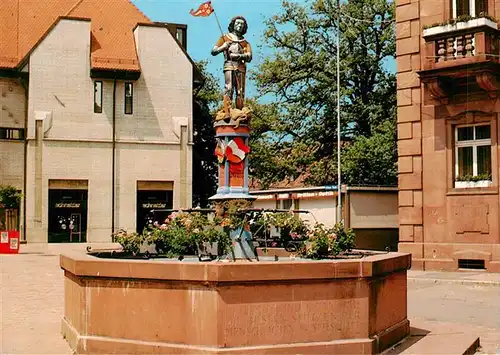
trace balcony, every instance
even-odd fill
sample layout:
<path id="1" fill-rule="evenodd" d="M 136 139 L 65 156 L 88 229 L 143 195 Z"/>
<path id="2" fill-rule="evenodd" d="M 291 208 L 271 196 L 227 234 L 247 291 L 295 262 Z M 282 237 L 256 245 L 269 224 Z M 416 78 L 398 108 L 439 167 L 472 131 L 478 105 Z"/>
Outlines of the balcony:
<path id="1" fill-rule="evenodd" d="M 419 74 L 433 98 L 445 99 L 461 93 L 475 91 L 486 92 L 490 97 L 496 95 L 500 87 L 497 81 L 497 77 L 500 72 L 500 34 L 497 23 L 487 18 L 477 18 L 472 20 L 451 24 L 435 26 L 423 30 L 423 38 L 425 38 L 423 67 Z"/>
<path id="2" fill-rule="evenodd" d="M 499 44 L 500 32 L 497 28 L 497 24 L 489 19 L 485 18 L 479 18 L 463 22 L 459 22 L 454 24 L 432 27 L 424 30 L 423 36 L 425 40 L 425 51 L 426 59 L 424 63 L 424 70 L 432 70 L 489 61 L 499 63 Z"/>

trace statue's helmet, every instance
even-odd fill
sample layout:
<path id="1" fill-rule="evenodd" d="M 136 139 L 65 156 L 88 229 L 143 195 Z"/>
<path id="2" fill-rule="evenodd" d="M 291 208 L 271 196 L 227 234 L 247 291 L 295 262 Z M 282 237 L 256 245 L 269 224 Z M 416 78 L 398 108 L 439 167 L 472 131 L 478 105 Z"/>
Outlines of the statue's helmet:
<path id="1" fill-rule="evenodd" d="M 233 32 L 234 30 L 234 25 L 236 21 L 237 20 L 241 20 L 245 23 L 244 24 L 242 31 L 242 35 L 246 34 L 248 27 L 247 20 L 242 16 L 236 16 L 232 18 L 228 26 L 228 30 L 229 32 Z"/>

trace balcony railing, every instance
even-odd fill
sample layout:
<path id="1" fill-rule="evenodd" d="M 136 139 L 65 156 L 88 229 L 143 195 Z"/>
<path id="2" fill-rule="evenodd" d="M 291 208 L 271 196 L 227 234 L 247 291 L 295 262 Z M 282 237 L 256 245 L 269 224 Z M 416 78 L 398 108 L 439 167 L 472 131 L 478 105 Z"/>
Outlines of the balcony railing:
<path id="1" fill-rule="evenodd" d="M 497 24 L 489 19 L 481 18 L 451 25 L 437 26 L 424 30 L 425 48 L 425 53 L 426 59 L 424 63 L 424 70 L 430 70 L 488 61 L 499 62 L 500 31 L 497 28 Z"/>

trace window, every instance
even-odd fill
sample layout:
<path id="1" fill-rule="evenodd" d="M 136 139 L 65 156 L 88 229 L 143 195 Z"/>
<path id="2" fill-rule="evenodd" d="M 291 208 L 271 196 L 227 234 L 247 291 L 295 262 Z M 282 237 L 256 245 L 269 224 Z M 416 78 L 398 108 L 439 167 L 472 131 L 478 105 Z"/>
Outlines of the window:
<path id="1" fill-rule="evenodd" d="M 0 127 L 0 139 L 9 140 L 24 140 L 25 136 L 25 131 L 24 129 L 16 128 L 4 128 Z"/>
<path id="2" fill-rule="evenodd" d="M 186 28 L 177 27 L 176 30 L 176 38 L 177 40 L 181 45 L 184 49 L 188 49 L 186 47 Z"/>
<path id="3" fill-rule="evenodd" d="M 462 16 L 469 16 L 476 17 L 482 14 L 486 14 L 488 10 L 487 4 L 488 0 L 452 0 L 452 7 L 453 17 L 456 18 Z"/>
<path id="4" fill-rule="evenodd" d="M 282 209 L 287 210 L 291 209 L 292 207 L 292 199 L 285 199 L 287 200 L 282 200 Z"/>
<path id="5" fill-rule="evenodd" d="M 132 114 L 133 112 L 133 84 L 129 82 L 128 82 L 126 83 L 125 84 L 125 114 Z"/>
<path id="6" fill-rule="evenodd" d="M 492 167 L 491 148 L 491 126 L 488 124 L 458 126 L 455 130 L 455 178 L 456 182 L 479 181 L 487 181 L 491 180 Z"/>
<path id="7" fill-rule="evenodd" d="M 102 104 L 103 86 L 102 81 L 95 81 L 94 84 L 94 113 L 102 113 Z"/>

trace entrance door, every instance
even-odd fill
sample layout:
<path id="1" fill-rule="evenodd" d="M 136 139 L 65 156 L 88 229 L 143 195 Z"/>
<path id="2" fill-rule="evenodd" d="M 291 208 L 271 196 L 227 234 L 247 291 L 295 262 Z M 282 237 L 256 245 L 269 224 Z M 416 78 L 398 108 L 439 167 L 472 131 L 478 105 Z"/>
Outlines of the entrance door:
<path id="1" fill-rule="evenodd" d="M 70 235 L 70 242 L 76 241 L 81 242 L 82 235 L 81 230 L 81 213 L 72 213 L 70 217 L 69 227 Z"/>
<path id="2" fill-rule="evenodd" d="M 86 242 L 87 220 L 87 208 L 88 190 L 49 189 L 49 214 L 48 241 L 53 243 L 76 242 Z"/>
<path id="3" fill-rule="evenodd" d="M 164 209 L 172 209 L 173 205 L 173 191 L 161 190 L 142 190 L 137 192 L 137 233 L 142 233 L 147 224 L 147 217 L 151 210 Z M 159 223 L 163 222 L 160 219 Z"/>

